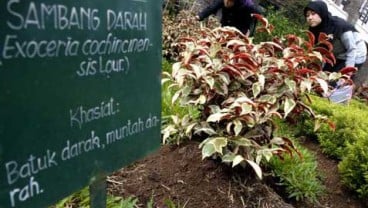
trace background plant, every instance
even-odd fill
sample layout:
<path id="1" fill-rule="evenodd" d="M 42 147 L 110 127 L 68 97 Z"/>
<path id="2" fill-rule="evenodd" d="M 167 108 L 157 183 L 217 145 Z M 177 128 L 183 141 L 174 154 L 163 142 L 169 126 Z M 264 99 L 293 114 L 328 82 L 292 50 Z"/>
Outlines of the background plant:
<path id="1" fill-rule="evenodd" d="M 265 15 L 270 24 L 275 26 L 271 33 L 255 33 L 254 40 L 254 42 L 259 42 L 263 41 L 272 40 L 273 37 L 282 37 L 285 35 L 289 34 L 293 34 L 299 37 L 307 38 L 306 37 L 306 33 L 302 30 L 306 30 L 308 28 L 303 24 L 299 23 L 294 19 L 289 16 L 285 16 L 284 14 L 284 10 L 279 10 L 273 9 L 275 8 L 271 6 L 266 8 Z M 298 14 L 298 15 L 303 17 L 303 18 L 305 17 L 301 15 L 299 15 L 303 13 Z"/>
<path id="2" fill-rule="evenodd" d="M 170 15 L 163 15 L 163 27 L 162 36 L 163 40 L 162 49 L 162 53 L 164 58 L 169 61 L 177 61 L 179 57 L 179 53 L 180 49 L 178 43 L 180 38 L 183 37 L 189 36 L 193 34 L 199 34 L 201 26 L 206 25 L 206 27 L 213 28 L 220 26 L 220 24 L 216 17 L 210 16 L 206 21 L 200 22 L 195 18 L 195 14 L 193 11 L 185 10 L 180 10 L 178 14 L 174 16 Z"/>
<path id="3" fill-rule="evenodd" d="M 286 17 L 290 20 L 288 21 L 299 25 L 303 25 L 305 22 L 304 12 L 303 11 L 306 5 L 308 4 L 309 0 L 296 0 L 298 1 L 292 0 L 280 0 L 276 1 L 268 0 L 256 0 L 261 5 L 267 9 L 267 18 L 269 18 L 268 13 L 271 10 L 277 11 L 279 12 L 281 16 Z"/>
<path id="4" fill-rule="evenodd" d="M 172 98 L 178 89 L 174 86 L 170 86 L 169 83 L 162 83 L 162 113 L 161 111 L 162 118 L 162 126 L 165 126 L 163 138 L 162 143 L 165 144 L 179 144 L 186 140 L 190 140 L 191 136 L 188 131 L 185 131 L 190 125 L 193 126 L 193 120 L 197 120 L 199 116 L 199 112 L 196 107 L 192 106 L 182 106 L 177 103 L 172 103 Z M 163 68 L 163 72 L 171 73 L 172 64 L 165 59 L 164 59 L 162 63 Z M 173 136 L 167 136 L 167 134 Z"/>

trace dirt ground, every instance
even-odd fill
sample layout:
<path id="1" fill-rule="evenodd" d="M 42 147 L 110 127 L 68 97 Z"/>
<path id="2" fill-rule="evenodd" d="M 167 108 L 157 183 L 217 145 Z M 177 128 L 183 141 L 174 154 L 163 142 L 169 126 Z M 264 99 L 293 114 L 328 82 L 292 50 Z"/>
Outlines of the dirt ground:
<path id="1" fill-rule="evenodd" d="M 140 205 L 139 207 L 146 208 L 146 203 L 153 197 L 154 207 L 159 208 L 167 207 L 164 200 L 170 200 L 174 202 L 177 208 L 288 208 L 296 207 L 301 208 L 361 208 L 368 207 L 368 203 L 357 199 L 354 194 L 344 189 L 340 183 L 337 171 L 337 162 L 324 156 L 321 152 L 318 145 L 312 142 L 307 142 L 303 144 L 317 155 L 319 165 L 319 169 L 325 177 L 324 184 L 327 190 L 325 195 L 319 199 L 319 205 L 313 205 L 303 202 L 287 201 L 274 190 L 271 188 L 273 184 L 267 184 L 266 180 L 261 181 L 256 179 L 251 170 L 244 170 L 232 169 L 213 160 L 201 160 L 201 153 L 197 143 L 192 142 L 179 146 L 163 146 L 158 151 L 135 163 L 118 171 L 108 177 L 108 186 L 109 192 L 116 196 L 121 196 L 125 197 L 132 196 L 138 197 Z"/>

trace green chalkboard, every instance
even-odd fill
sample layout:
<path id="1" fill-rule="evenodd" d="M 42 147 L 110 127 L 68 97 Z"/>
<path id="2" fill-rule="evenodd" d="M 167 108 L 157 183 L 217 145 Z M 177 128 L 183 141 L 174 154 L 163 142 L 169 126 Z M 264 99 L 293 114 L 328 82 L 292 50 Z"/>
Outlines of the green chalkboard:
<path id="1" fill-rule="evenodd" d="M 0 4 L 0 196 L 0 207 L 45 207 L 100 178 L 156 150 L 160 143 L 160 119 L 161 25 L 161 4 L 152 0 L 78 0 L 68 1 L 56 0 L 48 1 L 2 0 Z"/>

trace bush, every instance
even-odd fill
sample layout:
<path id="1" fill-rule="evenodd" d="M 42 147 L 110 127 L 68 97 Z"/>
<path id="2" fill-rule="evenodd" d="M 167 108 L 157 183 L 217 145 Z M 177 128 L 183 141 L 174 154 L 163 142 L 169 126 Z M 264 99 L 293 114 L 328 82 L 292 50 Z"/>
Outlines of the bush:
<path id="1" fill-rule="evenodd" d="M 326 124 L 322 124 L 322 126 L 315 134 L 317 137 L 323 150 L 323 152 L 330 156 L 340 159 L 346 154 L 345 149 L 348 143 L 352 144 L 358 141 L 368 137 L 368 128 L 367 130 L 368 122 L 367 118 L 368 116 L 368 106 L 364 106 L 360 103 L 356 101 L 352 101 L 348 106 L 339 104 L 331 103 L 325 98 L 321 98 L 316 96 L 312 96 L 313 103 L 312 101 L 311 107 L 318 113 L 327 115 L 335 125 L 335 131 L 331 130 L 330 126 Z M 307 121 L 302 124 L 309 123 Z M 312 134 L 309 131 L 308 134 Z"/>
<path id="2" fill-rule="evenodd" d="M 199 112 L 196 107 L 192 106 L 183 106 L 178 103 L 173 103 L 172 99 L 175 93 L 178 89 L 170 85 L 170 83 L 163 83 L 162 88 L 162 104 L 161 108 L 162 126 L 166 126 L 165 127 L 162 132 L 168 132 L 165 134 L 171 134 L 176 136 L 168 137 L 164 134 L 162 144 L 171 144 L 175 143 L 178 144 L 186 140 L 190 139 L 190 137 L 186 136 L 185 130 L 178 130 L 180 129 L 184 129 L 190 125 L 189 118 L 195 120 L 199 117 Z M 163 71 L 166 72 L 171 73 L 172 67 L 172 63 L 171 63 L 165 59 L 162 62 Z"/>
<path id="3" fill-rule="evenodd" d="M 305 38 L 306 34 L 305 33 L 306 28 L 301 25 L 303 24 L 299 24 L 294 21 L 294 20 L 283 15 L 283 12 L 281 11 L 274 10 L 268 7 L 266 16 L 269 23 L 275 26 L 274 30 L 269 34 L 256 32 L 254 37 L 256 42 L 266 41 L 271 39 L 274 37 L 282 37 L 285 35 L 289 34 L 293 34 L 297 36 Z"/>
<path id="4" fill-rule="evenodd" d="M 364 137 L 359 140 L 355 143 L 348 145 L 345 152 L 345 155 L 340 163 L 338 167 L 341 174 L 343 183 L 348 187 L 353 190 L 357 192 L 360 198 L 368 198 L 368 137 Z"/>
<path id="5" fill-rule="evenodd" d="M 289 34 L 269 41 L 256 44 L 250 38 L 246 37 L 237 29 L 230 27 L 214 28 L 213 30 L 204 27 L 200 32 L 181 39 L 177 44 L 180 51 L 179 62 L 174 63 L 172 72 L 164 74 L 177 90 L 173 96 L 173 101 L 177 101 L 181 105 L 194 106 L 201 110 L 200 122 L 193 121 L 186 117 L 172 116 L 174 123 L 166 126 L 162 132 L 165 140 L 173 136 L 182 135 L 190 138 L 190 133 L 202 135 L 204 140 L 200 145 L 203 158 L 212 157 L 219 157 L 224 162 L 233 166 L 249 164 L 253 167 L 259 177 L 263 177 L 259 165 L 263 159 L 267 161 L 274 155 L 278 155 L 285 151 L 292 154 L 294 147 L 289 139 L 285 137 L 273 137 L 274 126 L 272 120 L 275 116 L 284 119 L 292 115 L 308 112 L 311 117 L 316 116 L 301 98 L 309 91 L 327 92 L 326 73 L 319 71 L 322 60 L 329 60 L 320 56 L 320 47 L 314 44 L 310 36 L 306 40 L 293 34 Z M 259 15 L 254 16 L 261 22 L 257 29 L 261 31 L 271 32 L 275 28 Z M 331 56 L 331 51 L 324 49 L 321 53 L 327 57 Z M 185 125 L 180 127 L 180 123 Z"/>
<path id="6" fill-rule="evenodd" d="M 367 119 L 368 115 L 368 106 L 365 104 L 356 100 L 352 100 L 348 105 L 344 105 L 331 103 L 325 98 L 315 96 L 311 96 L 313 101 L 311 107 L 317 112 L 326 114 L 335 124 L 336 131 L 332 131 L 327 125 L 323 124 L 321 128 L 316 132 L 312 132 L 318 139 L 322 148 L 322 151 L 328 155 L 336 158 L 340 160 L 339 166 L 339 170 L 343 184 L 352 190 L 358 193 L 359 197 L 364 198 L 368 197 L 368 128 L 367 130 L 368 123 Z M 312 133 L 306 129 L 311 129 L 311 121 L 307 119 L 298 124 L 304 128 L 299 134 L 307 133 L 312 134 Z"/>
<path id="7" fill-rule="evenodd" d="M 277 9 L 280 14 L 285 17 L 288 17 L 289 20 L 296 24 L 303 25 L 301 24 L 305 23 L 305 18 L 303 12 L 305 11 L 303 11 L 309 0 L 281 0 L 277 1 L 273 0 L 259 0 L 259 2 L 262 6 L 267 7 L 272 7 L 271 9 L 269 8 L 268 11 L 275 9 Z"/>
<path id="8" fill-rule="evenodd" d="M 284 154 L 282 159 L 275 157 L 271 159 L 269 164 L 272 170 L 272 173 L 280 180 L 278 184 L 284 188 L 289 197 L 298 201 L 307 199 L 312 202 L 317 202 L 318 197 L 324 193 L 324 187 L 321 182 L 320 177 L 318 173 L 317 166 L 317 162 L 315 156 L 311 154 L 308 150 L 298 145 L 298 149 L 300 150 L 302 157 L 292 157 L 288 154 Z"/>
<path id="9" fill-rule="evenodd" d="M 296 132 L 294 127 L 283 121 L 279 119 L 275 121 L 278 127 L 276 133 L 274 134 L 287 136 L 292 139 L 297 146 L 300 156 L 298 157 L 292 157 L 288 154 L 283 155 L 282 159 L 277 157 L 272 158 L 268 164 L 275 178 L 279 180 L 278 185 L 284 188 L 286 193 L 288 197 L 297 201 L 303 200 L 307 200 L 315 203 L 320 196 L 324 193 L 325 189 L 321 181 L 321 177 L 318 172 L 317 168 L 317 164 L 316 157 L 308 150 L 299 144 L 294 137 Z"/>

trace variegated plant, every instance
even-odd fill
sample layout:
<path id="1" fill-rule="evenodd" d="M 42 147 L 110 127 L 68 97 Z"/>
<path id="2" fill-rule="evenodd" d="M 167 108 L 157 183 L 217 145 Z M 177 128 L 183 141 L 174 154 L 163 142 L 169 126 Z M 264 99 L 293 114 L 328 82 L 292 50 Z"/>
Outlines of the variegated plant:
<path id="1" fill-rule="evenodd" d="M 312 110 L 302 99 L 311 92 L 328 93 L 328 85 L 326 80 L 335 79 L 336 74 L 327 74 L 321 71 L 321 62 L 335 62 L 330 49 L 330 44 L 321 37 L 319 45 L 314 45 L 314 38 L 310 33 L 308 41 L 294 35 L 288 35 L 282 38 L 275 38 L 271 41 L 254 44 L 251 39 L 245 36 L 235 28 L 229 27 L 220 27 L 212 30 L 203 28 L 201 34 L 195 34 L 191 37 L 182 38 L 178 44 L 182 50 L 179 62 L 174 63 L 171 75 L 165 72 L 164 76 L 178 89 L 173 97 L 172 102 L 179 102 L 183 105 L 195 105 L 202 110 L 201 120 L 196 123 L 185 118 L 185 136 L 190 138 L 190 135 L 201 135 L 204 140 L 199 144 L 202 151 L 203 158 L 212 157 L 221 157 L 223 162 L 232 164 L 232 166 L 250 164 L 261 179 L 262 173 L 260 166 L 262 159 L 268 160 L 274 155 L 279 155 L 284 152 L 292 154 L 297 151 L 289 139 L 282 137 L 274 137 L 273 133 L 276 127 L 273 122 L 274 117 L 284 119 L 297 114 L 306 113 L 317 120 L 325 118 L 314 114 Z M 261 16 L 255 15 L 263 25 L 257 29 L 262 31 L 271 32 L 272 26 Z M 163 129 L 164 140 L 173 135 L 177 135 L 172 124 Z"/>

